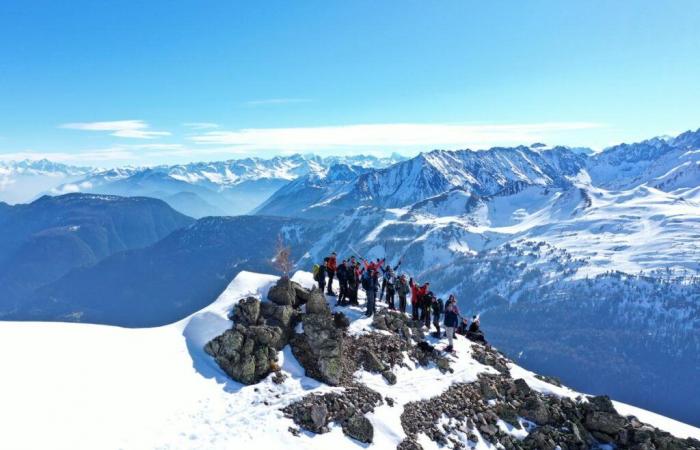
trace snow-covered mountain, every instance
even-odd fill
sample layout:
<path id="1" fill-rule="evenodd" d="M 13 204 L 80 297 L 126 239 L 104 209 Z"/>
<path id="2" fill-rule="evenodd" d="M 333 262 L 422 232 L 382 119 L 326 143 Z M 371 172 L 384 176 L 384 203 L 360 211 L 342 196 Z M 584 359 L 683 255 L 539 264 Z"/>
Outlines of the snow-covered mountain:
<path id="1" fill-rule="evenodd" d="M 3 375 L 0 447 L 16 449 L 52 448 L 57 449 L 136 448 L 221 449 L 225 448 L 346 449 L 470 448 L 481 449 L 512 448 L 542 449 L 575 444 L 579 448 L 605 448 L 599 438 L 629 443 L 626 448 L 699 448 L 700 429 L 604 397 L 588 397 L 512 363 L 493 350 L 459 337 L 455 340 L 456 355 L 438 356 L 440 365 L 415 359 L 417 348 L 414 344 L 403 356 L 395 345 L 401 341 L 396 333 L 380 329 L 355 308 L 339 308 L 351 321 L 343 334 L 345 342 L 382 343 L 375 357 L 402 356 L 387 367 L 396 376 L 394 385 L 364 362 L 352 374 L 353 384 L 334 387 L 309 376 L 289 344 L 274 354 L 279 370 L 248 387 L 231 379 L 204 350 L 207 343 L 231 328 L 230 311 L 243 298 L 252 296 L 264 301 L 277 277 L 242 271 L 213 304 L 176 323 L 158 328 L 136 329 L 80 324 L 17 322 L 0 322 L 0 347 L 3 357 Z M 298 272 L 293 279 L 308 287 L 311 283 L 311 274 Z M 428 336 L 428 342 L 439 347 L 445 343 Z M 360 442 L 370 436 L 371 443 Z"/>
<path id="2" fill-rule="evenodd" d="M 385 168 L 358 173 L 354 179 L 302 178 L 281 189 L 257 211 L 333 220 L 326 235 L 321 236 L 300 263 L 305 268 L 335 250 L 341 255 L 358 254 L 370 258 L 387 256 L 393 264 L 402 259 L 402 269 L 422 281 L 431 280 L 437 295 L 456 294 L 466 309 L 481 313 L 495 325 L 495 341 L 511 355 L 519 355 L 531 368 L 553 371 L 580 389 L 601 389 L 700 424 L 700 408 L 677 409 L 688 390 L 700 395 L 691 381 L 700 366 L 700 281 L 700 220 L 700 130 L 675 137 L 621 145 L 591 154 L 561 147 L 550 148 L 539 146 L 456 152 L 435 151 Z M 536 314 L 554 317 L 545 332 L 528 320 L 540 321 Z M 592 385 L 584 368 L 601 374 L 606 383 Z M 610 332 L 593 329 L 582 318 L 608 325 Z M 677 369 L 678 378 L 663 377 L 669 366 Z M 581 348 L 597 348 L 598 352 L 583 352 Z M 547 345 L 555 339 L 561 346 Z"/>
<path id="3" fill-rule="evenodd" d="M 266 214 L 286 210 L 286 215 L 314 216 L 321 218 L 332 217 L 345 210 L 359 206 L 373 206 L 387 208 L 406 206 L 420 200 L 438 195 L 457 187 L 479 195 L 491 195 L 503 192 L 512 192 L 531 185 L 564 187 L 571 184 L 569 177 L 575 176 L 584 166 L 585 158 L 564 147 L 542 150 L 538 148 L 518 147 L 514 148 L 497 148 L 481 151 L 450 151 L 436 150 L 390 166 L 386 168 L 363 171 L 353 179 L 324 177 L 320 178 L 314 173 L 281 189 L 257 209 L 258 214 Z M 287 205 L 289 197 L 295 197 L 295 203 Z"/>
<path id="4" fill-rule="evenodd" d="M 345 164 L 363 168 L 387 166 L 404 159 L 398 155 L 386 158 L 359 155 L 346 157 L 306 155 L 295 154 L 268 159 L 256 158 L 235 159 L 225 161 L 145 168 L 128 167 L 96 171 L 81 179 L 57 186 L 53 189 L 53 193 L 84 192 L 133 196 L 148 196 L 162 199 L 181 212 L 197 218 L 209 215 L 236 215 L 248 213 L 267 199 L 277 190 L 291 181 L 306 175 L 327 177 L 331 167 L 337 164 Z"/>
<path id="5" fill-rule="evenodd" d="M 42 159 L 38 160 L 6 161 L 0 160 L 0 200 L 9 203 L 21 203 L 33 200 L 37 196 L 61 184 L 74 182 L 91 173 L 94 169 L 67 165 Z"/>

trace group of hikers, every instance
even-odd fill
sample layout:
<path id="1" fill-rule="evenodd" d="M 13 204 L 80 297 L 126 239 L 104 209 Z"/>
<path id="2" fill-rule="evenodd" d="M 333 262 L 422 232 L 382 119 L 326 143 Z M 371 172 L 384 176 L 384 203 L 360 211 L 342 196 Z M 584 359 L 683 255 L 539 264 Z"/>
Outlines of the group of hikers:
<path id="1" fill-rule="evenodd" d="M 474 315 L 471 321 L 461 316 L 455 296 L 451 294 L 445 303 L 430 290 L 430 282 L 420 283 L 404 273 L 399 275 L 397 271 L 401 265 L 401 259 L 393 268 L 384 258 L 371 261 L 353 256 L 338 263 L 337 253 L 333 252 L 320 263 L 313 266 L 312 272 L 320 290 L 328 295 L 337 296 L 333 289 L 333 281 L 337 279 L 339 288 L 336 305 L 345 306 L 359 306 L 358 292 L 361 287 L 366 295 L 366 316 L 372 316 L 376 311 L 377 302 L 385 301 L 389 309 L 407 313 L 407 300 L 410 295 L 411 312 L 412 318 L 430 330 L 432 324 L 435 328 L 434 336 L 441 337 L 440 318 L 444 315 L 443 322 L 448 343 L 445 351 L 452 351 L 454 334 L 461 334 L 474 341 L 486 343 L 484 336 L 480 328 L 479 316 Z"/>

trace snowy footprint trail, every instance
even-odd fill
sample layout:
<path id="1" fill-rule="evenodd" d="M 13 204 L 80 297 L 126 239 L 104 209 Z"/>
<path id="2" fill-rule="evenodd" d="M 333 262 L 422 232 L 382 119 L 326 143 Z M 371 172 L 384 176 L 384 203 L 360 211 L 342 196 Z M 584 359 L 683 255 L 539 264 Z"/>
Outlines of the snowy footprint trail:
<path id="1" fill-rule="evenodd" d="M 233 304 L 248 295 L 264 298 L 277 277 L 241 271 L 214 303 L 181 321 L 159 328 L 137 329 L 69 323 L 0 322 L 0 353 L 3 358 L 0 418 L 0 448 L 15 449 L 205 449 L 242 448 L 253 445 L 260 448 L 313 449 L 357 449 L 360 444 L 344 435 L 340 427 L 334 425 L 329 433 L 319 435 L 303 432 L 296 437 L 287 430 L 294 425 L 279 409 L 313 392 L 321 393 L 340 390 L 307 377 L 287 346 L 280 354 L 280 365 L 287 378 L 283 384 L 274 384 L 269 377 L 256 385 L 246 386 L 229 379 L 203 349 L 204 344 L 231 326 L 227 316 Z M 373 448 L 393 448 L 406 437 L 399 418 L 406 403 L 439 395 L 453 383 L 475 381 L 479 373 L 495 371 L 470 358 L 471 346 L 464 338 L 455 341 L 458 356 L 452 357 L 454 374 L 444 374 L 436 367 L 417 367 L 406 357 L 407 368 L 394 368 L 398 384 L 389 386 L 380 375 L 358 372 L 356 379 L 396 403 L 392 407 L 384 404 L 367 415 L 375 430 Z M 634 413 L 644 420 L 679 435 L 700 437 L 699 429 L 625 405 L 615 404 L 621 411 Z M 524 378 L 533 389 L 571 396 L 579 393 L 539 381 L 532 373 L 512 365 L 513 376 Z M 370 328 L 371 320 L 364 317 L 360 308 L 343 308 L 352 320 L 352 333 L 364 333 Z M 311 274 L 299 273 L 293 278 L 305 286 L 311 286 Z M 436 447 L 425 437 L 420 439 L 425 449 Z M 484 441 L 479 441 L 477 448 L 493 448 Z"/>

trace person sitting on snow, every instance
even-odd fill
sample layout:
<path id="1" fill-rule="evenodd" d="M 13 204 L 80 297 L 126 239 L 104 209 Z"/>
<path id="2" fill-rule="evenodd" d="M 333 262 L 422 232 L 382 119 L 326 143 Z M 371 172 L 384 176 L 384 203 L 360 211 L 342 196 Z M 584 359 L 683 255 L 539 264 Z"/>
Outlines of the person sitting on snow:
<path id="1" fill-rule="evenodd" d="M 472 323 L 470 325 L 466 337 L 471 340 L 475 342 L 479 342 L 485 344 L 487 344 L 483 333 L 480 329 L 480 320 L 478 315 L 474 315 L 472 319 Z"/>

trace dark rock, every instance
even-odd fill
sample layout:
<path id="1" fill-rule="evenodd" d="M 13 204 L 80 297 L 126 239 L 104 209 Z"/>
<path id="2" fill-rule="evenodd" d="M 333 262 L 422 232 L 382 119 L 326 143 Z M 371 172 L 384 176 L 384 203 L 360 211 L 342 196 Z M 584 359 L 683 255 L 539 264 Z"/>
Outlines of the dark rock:
<path id="1" fill-rule="evenodd" d="M 278 305 L 289 305 L 294 306 L 295 304 L 297 292 L 292 282 L 287 278 L 281 277 L 275 285 L 270 288 L 267 296 L 268 300 Z"/>
<path id="2" fill-rule="evenodd" d="M 328 422 L 328 411 L 327 406 L 323 403 L 319 403 L 311 406 L 309 413 L 310 414 L 310 418 L 313 424 L 314 428 L 320 429 L 326 426 Z"/>
<path id="3" fill-rule="evenodd" d="M 517 394 L 520 396 L 526 395 L 531 393 L 531 389 L 525 380 L 521 378 L 514 380 L 514 384 L 516 389 Z"/>
<path id="4" fill-rule="evenodd" d="M 346 420 L 342 425 L 342 429 L 345 434 L 363 443 L 371 443 L 373 439 L 373 427 L 370 421 L 365 417 L 361 415 L 355 415 Z"/>
<path id="5" fill-rule="evenodd" d="M 423 447 L 414 440 L 410 438 L 406 438 L 397 446 L 397 450 L 423 450 Z"/>
<path id="6" fill-rule="evenodd" d="M 342 392 L 334 392 L 323 394 L 309 394 L 300 400 L 289 405 L 282 409 L 286 417 L 291 418 L 296 424 L 305 429 L 317 433 L 326 433 L 329 429 L 327 425 L 331 422 L 342 424 L 345 433 L 362 442 L 371 442 L 373 431 L 371 424 L 362 415 L 373 410 L 378 405 L 382 403 L 381 395 L 363 385 L 356 384 L 348 387 Z"/>
<path id="7" fill-rule="evenodd" d="M 508 423 L 517 429 L 521 429 L 522 427 L 518 419 L 518 415 L 516 410 L 511 406 L 507 404 L 500 404 L 496 409 L 497 415 L 504 421 Z"/>
<path id="8" fill-rule="evenodd" d="M 397 378 L 395 374 L 390 370 L 386 370 L 382 372 L 383 379 L 384 378 L 387 382 L 387 383 L 391 385 L 395 385 L 397 382 Z"/>
<path id="9" fill-rule="evenodd" d="M 304 288 L 300 285 L 298 283 L 292 282 L 292 285 L 295 292 L 295 302 L 293 306 L 298 307 L 307 303 L 310 296 L 310 290 Z"/>
<path id="10" fill-rule="evenodd" d="M 590 408 L 596 411 L 599 411 L 611 413 L 617 413 L 614 407 L 612 402 L 608 396 L 594 396 L 592 397 L 588 397 L 589 404 Z"/>
<path id="11" fill-rule="evenodd" d="M 326 301 L 325 295 L 316 288 L 314 288 L 310 293 L 308 300 L 306 304 L 306 310 L 307 314 L 328 314 L 330 317 L 330 309 Z"/>
<path id="12" fill-rule="evenodd" d="M 341 384 L 345 376 L 349 377 L 344 368 L 344 341 L 343 330 L 335 327 L 333 318 L 323 296 L 318 290 L 314 290 L 306 306 L 306 314 L 302 316 L 303 328 L 303 333 L 294 335 L 290 342 L 292 346 L 293 354 L 304 368 L 307 375 L 331 385 L 337 386 Z"/>
<path id="13" fill-rule="evenodd" d="M 372 372 L 382 372 L 387 369 L 380 359 L 370 350 L 365 349 L 362 353 L 362 365 L 365 370 Z"/>
<path id="14" fill-rule="evenodd" d="M 618 434 L 626 424 L 625 418 L 615 413 L 600 411 L 590 411 L 585 418 L 584 425 L 590 432 L 601 432 L 613 436 Z"/>
<path id="15" fill-rule="evenodd" d="M 519 414 L 526 419 L 536 423 L 536 424 L 543 425 L 547 424 L 550 420 L 550 414 L 547 406 L 542 399 L 536 396 L 532 396 L 522 405 L 519 411 Z"/>
<path id="16" fill-rule="evenodd" d="M 249 297 L 240 300 L 234 307 L 231 319 L 235 322 L 245 326 L 258 324 L 257 323 L 260 312 L 260 301 L 253 297 Z"/>
<path id="17" fill-rule="evenodd" d="M 333 314 L 334 324 L 336 328 L 342 329 L 346 329 L 350 326 L 350 322 L 346 315 L 342 312 L 337 312 Z"/>

